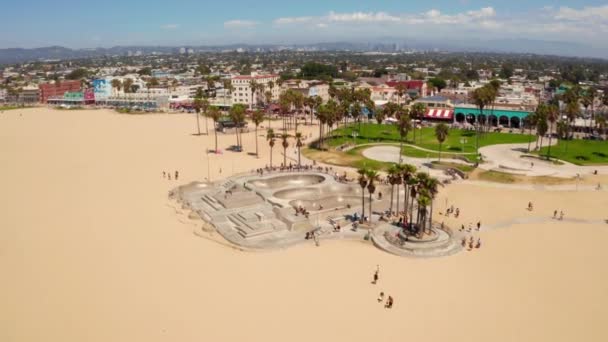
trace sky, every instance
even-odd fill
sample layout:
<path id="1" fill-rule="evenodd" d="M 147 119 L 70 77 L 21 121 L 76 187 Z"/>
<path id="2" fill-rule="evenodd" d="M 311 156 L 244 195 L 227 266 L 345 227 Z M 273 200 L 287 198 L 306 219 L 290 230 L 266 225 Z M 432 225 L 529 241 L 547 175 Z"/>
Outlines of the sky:
<path id="1" fill-rule="evenodd" d="M 422 1 L 390 0 L 310 0 L 304 1 L 282 0 L 216 0 L 210 1 L 194 0 L 174 1 L 106 0 L 98 1 L 46 0 L 4 1 L 0 21 L 0 48 L 19 47 L 29 48 L 57 45 L 74 48 L 109 47 L 119 45 L 220 45 L 232 43 L 255 43 L 288 44 L 345 41 L 369 41 L 383 37 L 443 41 L 472 39 L 477 40 L 520 39 L 584 43 L 589 46 L 608 51 L 608 1 L 583 0 L 577 1 L 516 0 L 506 1 L 448 0 Z"/>

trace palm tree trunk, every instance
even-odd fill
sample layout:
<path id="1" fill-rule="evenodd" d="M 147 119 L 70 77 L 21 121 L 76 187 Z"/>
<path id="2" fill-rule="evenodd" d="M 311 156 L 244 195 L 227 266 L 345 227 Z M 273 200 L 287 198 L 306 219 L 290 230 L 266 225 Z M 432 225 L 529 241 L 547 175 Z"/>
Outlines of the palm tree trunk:
<path id="1" fill-rule="evenodd" d="M 400 205 L 399 207 L 400 200 L 400 197 L 399 192 L 400 184 L 395 184 L 397 185 L 396 198 L 397 198 L 396 203 L 396 208 L 395 212 L 396 212 L 398 216 L 399 214 Z"/>
<path id="2" fill-rule="evenodd" d="M 547 159 L 550 160 L 551 156 L 551 149 L 552 137 L 553 123 L 551 123 L 549 127 L 549 143 L 548 148 Z"/>
<path id="3" fill-rule="evenodd" d="M 205 121 L 206 131 L 206 135 L 209 135 L 208 128 L 208 118 L 205 114 Z"/>
<path id="4" fill-rule="evenodd" d="M 530 149 L 532 140 L 532 134 L 531 136 L 532 130 L 532 128 L 530 124 L 529 131 L 529 139 L 527 152 L 530 153 Z"/>
<path id="5" fill-rule="evenodd" d="M 440 141 L 439 152 L 439 158 L 438 160 L 440 163 L 441 159 L 442 144 Z"/>
<path id="6" fill-rule="evenodd" d="M 363 220 L 363 219 L 365 215 L 365 205 L 364 201 L 365 195 L 365 188 L 361 188 L 362 190 L 362 215 L 361 219 Z"/>
<path id="7" fill-rule="evenodd" d="M 256 157 L 259 158 L 258 143 L 258 133 L 257 135 L 258 130 L 258 126 L 256 124 L 255 129 L 255 135 L 256 151 Z"/>
<path id="8" fill-rule="evenodd" d="M 372 221 L 372 212 L 373 214 L 372 207 L 372 194 L 370 191 L 369 196 L 369 216 L 370 214 L 369 222 L 371 225 Z"/>
<path id="9" fill-rule="evenodd" d="M 197 124 L 197 129 L 198 135 L 201 135 L 200 128 L 199 117 L 199 113 L 197 112 L 195 112 Z"/>
<path id="10" fill-rule="evenodd" d="M 430 216 L 428 228 L 429 232 L 431 231 L 432 227 L 433 210 L 433 199 L 431 199 L 430 208 Z"/>
<path id="11" fill-rule="evenodd" d="M 272 153 L 273 151 L 273 147 L 271 147 L 270 150 L 270 168 L 272 168 L 272 158 L 273 154 Z"/>
<path id="12" fill-rule="evenodd" d="M 215 152 L 217 155 L 218 147 L 218 142 L 217 133 L 217 129 L 214 129 L 215 135 Z M 215 120 L 214 122 L 214 128 L 215 126 Z"/>
<path id="13" fill-rule="evenodd" d="M 301 147 L 298 147 L 298 167 L 301 167 Z"/>
<path id="14" fill-rule="evenodd" d="M 394 184 L 391 184 L 391 192 L 390 207 L 389 211 L 391 214 L 392 216 L 393 208 L 394 191 Z"/>

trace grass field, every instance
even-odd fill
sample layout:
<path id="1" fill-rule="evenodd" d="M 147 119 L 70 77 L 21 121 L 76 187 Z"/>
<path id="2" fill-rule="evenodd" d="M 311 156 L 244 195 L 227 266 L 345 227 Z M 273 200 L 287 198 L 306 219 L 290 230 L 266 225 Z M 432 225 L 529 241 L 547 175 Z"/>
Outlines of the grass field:
<path id="1" fill-rule="evenodd" d="M 604 165 L 608 164 L 608 141 L 572 140 L 570 141 L 559 141 L 557 145 L 551 147 L 551 157 L 572 163 L 578 165 Z M 542 156 L 546 156 L 548 152 L 548 147 L 543 147 L 539 154 Z"/>
<path id="2" fill-rule="evenodd" d="M 7 105 L 5 106 L 0 106 L 0 111 L 14 110 L 15 109 L 23 108 L 24 107 L 15 106 L 11 106 Z"/>
<path id="3" fill-rule="evenodd" d="M 333 147 L 355 142 L 357 145 L 380 142 L 392 142 L 399 143 L 400 139 L 397 125 L 362 124 L 360 134 L 358 129 L 358 125 L 351 125 L 345 128 L 343 127 L 332 132 L 333 138 L 326 140 L 326 143 Z M 475 153 L 475 131 L 459 130 L 453 129 L 446 140 L 443 145 L 442 151 L 447 154 L 452 153 Z M 480 134 L 479 147 L 498 144 L 525 143 L 529 142 L 529 136 L 525 134 L 503 133 L 492 133 Z M 435 138 L 434 128 L 430 127 L 426 127 L 421 129 L 416 130 L 416 141 L 414 142 L 414 133 L 410 132 L 405 143 L 414 145 L 435 151 L 439 151 L 439 144 Z M 352 132 L 359 133 L 355 140 L 352 136 Z"/>

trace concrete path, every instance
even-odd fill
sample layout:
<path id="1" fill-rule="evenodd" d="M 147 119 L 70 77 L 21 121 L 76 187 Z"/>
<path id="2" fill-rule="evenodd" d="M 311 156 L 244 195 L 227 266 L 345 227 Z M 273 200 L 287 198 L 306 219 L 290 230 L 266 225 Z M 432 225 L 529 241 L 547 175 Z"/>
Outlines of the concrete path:
<path id="1" fill-rule="evenodd" d="M 601 174 L 608 174 L 608 166 L 580 166 L 565 162 L 561 166 L 551 162 L 534 158 L 522 158 L 527 152 L 528 143 L 522 144 L 511 144 L 493 145 L 480 148 L 480 152 L 483 157 L 484 162 L 478 166 L 482 169 L 498 171 L 528 176 L 547 176 L 565 178 L 572 178 L 578 175 L 586 175 L 591 174 L 596 170 Z M 552 145 L 557 144 L 557 139 L 553 139 Z"/>

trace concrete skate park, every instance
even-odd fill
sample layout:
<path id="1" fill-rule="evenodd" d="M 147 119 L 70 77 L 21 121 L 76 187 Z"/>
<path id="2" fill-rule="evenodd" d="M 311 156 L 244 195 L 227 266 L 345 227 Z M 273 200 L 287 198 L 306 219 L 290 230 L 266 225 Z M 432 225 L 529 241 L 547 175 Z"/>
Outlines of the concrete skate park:
<path id="1" fill-rule="evenodd" d="M 333 174 L 316 171 L 275 171 L 234 176 L 223 181 L 215 183 L 194 182 L 172 190 L 168 196 L 180 203 L 183 209 L 190 211 L 190 218 L 203 220 L 201 229 L 206 232 L 216 232 L 233 245 L 245 250 L 268 250 L 284 248 L 303 243 L 321 243 L 325 240 L 350 240 L 368 243 L 394 255 L 417 257 L 434 257 L 450 255 L 462 250 L 459 233 L 433 223 L 429 231 L 421 237 L 406 236 L 403 229 L 388 220 L 380 220 L 382 213 L 388 212 L 390 205 L 391 187 L 380 183 L 372 198 L 372 213 L 371 222 L 360 223 L 354 218 L 361 217 L 362 207 L 361 188 L 355 180 L 346 181 Z M 369 209 L 369 194 L 365 192 L 365 211 L 367 216 Z M 304 239 L 310 233 L 312 239 Z M 339 225 L 340 231 L 333 229 Z M 402 190 L 400 196 L 405 196 Z"/>

